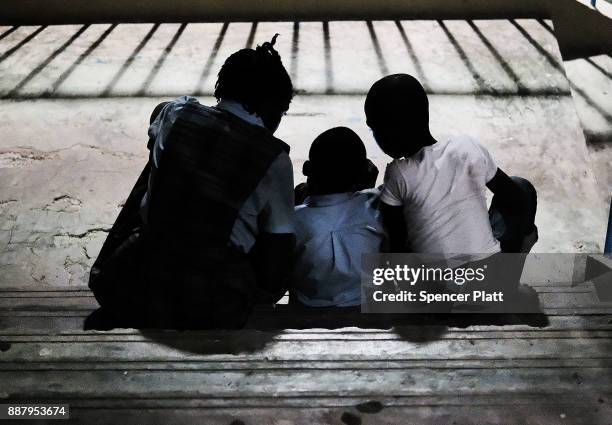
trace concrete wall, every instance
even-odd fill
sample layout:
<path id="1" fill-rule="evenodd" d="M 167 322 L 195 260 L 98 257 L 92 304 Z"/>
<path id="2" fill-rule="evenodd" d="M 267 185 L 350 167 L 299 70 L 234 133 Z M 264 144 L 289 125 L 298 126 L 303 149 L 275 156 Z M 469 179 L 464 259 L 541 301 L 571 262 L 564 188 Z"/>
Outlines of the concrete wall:
<path id="1" fill-rule="evenodd" d="M 556 36 L 563 56 L 565 60 L 612 53 L 612 19 L 571 0 L 549 0 L 548 7 L 554 23 Z"/>
<path id="2" fill-rule="evenodd" d="M 93 1 L 72 0 L 3 0 L 0 24 L 9 25 L 125 22 L 160 22 L 289 21 L 367 19 L 456 19 L 549 18 L 553 19 L 564 58 L 572 58 L 612 52 L 612 21 L 604 16 L 573 0 L 390 0 L 382 1 L 360 0 L 235 0 L 228 1 L 212 0 L 122 0 Z"/>
<path id="3" fill-rule="evenodd" d="M 486 18 L 525 17 L 544 17 L 548 15 L 548 0 L 526 0 L 388 0 L 382 1 L 360 0 L 199 0 L 128 0 L 94 1 L 72 0 L 4 0 L 1 22 L 6 23 L 49 23 L 120 22 L 130 22 L 223 21 L 281 20 L 362 19 L 368 17 L 376 19 L 404 18 L 409 17 L 427 19 L 462 18 L 466 16 Z M 557 2 L 565 0 L 553 0 Z"/>

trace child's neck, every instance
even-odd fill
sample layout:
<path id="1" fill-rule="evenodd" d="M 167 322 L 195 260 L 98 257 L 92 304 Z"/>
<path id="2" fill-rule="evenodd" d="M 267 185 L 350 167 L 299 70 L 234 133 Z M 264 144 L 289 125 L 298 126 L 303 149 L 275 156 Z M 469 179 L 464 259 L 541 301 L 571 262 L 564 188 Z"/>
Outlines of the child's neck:
<path id="1" fill-rule="evenodd" d="M 424 147 L 431 146 L 437 143 L 437 141 L 431 134 L 428 129 L 420 136 L 418 136 L 418 140 L 422 140 L 423 142 L 406 152 L 405 151 L 404 157 L 409 157 L 414 155 L 424 148 Z"/>
<path id="2" fill-rule="evenodd" d="M 320 188 L 315 188 L 310 189 L 310 195 L 314 196 L 329 195 L 338 194 L 349 193 L 354 192 L 354 191 L 350 189 L 338 191 L 339 190 L 328 190 Z"/>

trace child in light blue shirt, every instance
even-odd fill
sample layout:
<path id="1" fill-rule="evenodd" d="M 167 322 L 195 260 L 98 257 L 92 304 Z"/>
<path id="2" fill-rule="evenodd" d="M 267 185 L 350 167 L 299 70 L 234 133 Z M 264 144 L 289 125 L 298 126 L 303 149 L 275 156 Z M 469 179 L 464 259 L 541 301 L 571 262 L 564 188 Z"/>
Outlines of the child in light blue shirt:
<path id="1" fill-rule="evenodd" d="M 301 205 L 296 206 L 295 217 L 296 244 L 295 261 L 292 276 L 291 302 L 313 307 L 348 307 L 361 305 L 361 258 L 364 253 L 379 253 L 385 236 L 380 215 L 377 209 L 378 191 L 370 188 L 374 186 L 378 170 L 367 158 L 364 144 L 356 133 L 345 127 L 338 127 L 326 131 L 317 137 L 310 147 L 309 159 L 304 165 L 303 173 L 307 178 L 308 196 Z"/>

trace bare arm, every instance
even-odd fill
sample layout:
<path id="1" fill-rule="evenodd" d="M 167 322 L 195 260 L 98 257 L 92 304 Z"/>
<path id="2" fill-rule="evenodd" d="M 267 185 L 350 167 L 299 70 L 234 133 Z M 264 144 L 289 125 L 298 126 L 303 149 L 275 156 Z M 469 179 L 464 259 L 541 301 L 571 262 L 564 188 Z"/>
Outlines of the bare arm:
<path id="1" fill-rule="evenodd" d="M 506 212 L 514 214 L 521 214 L 526 211 L 525 206 L 528 201 L 528 195 L 502 170 L 498 168 L 494 177 L 487 183 L 487 187 L 494 193 L 496 202 L 500 208 Z"/>

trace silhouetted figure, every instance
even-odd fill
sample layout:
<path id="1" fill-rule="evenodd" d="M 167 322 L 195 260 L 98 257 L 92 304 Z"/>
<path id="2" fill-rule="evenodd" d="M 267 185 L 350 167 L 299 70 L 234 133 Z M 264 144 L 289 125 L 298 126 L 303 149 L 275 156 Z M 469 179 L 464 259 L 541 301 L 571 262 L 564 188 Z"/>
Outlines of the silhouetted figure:
<path id="1" fill-rule="evenodd" d="M 210 328 L 241 328 L 256 302 L 276 302 L 283 295 L 295 238 L 293 216 L 293 175 L 288 146 L 272 135 L 288 108 L 293 95 L 293 87 L 279 55 L 274 49 L 275 38 L 254 49 L 243 49 L 231 55 L 220 70 L 215 88 L 216 106 L 204 106 L 194 98 L 186 96 L 158 106 L 154 112 L 149 130 L 150 158 L 113 227 L 91 271 L 90 286 L 102 308 L 88 320 L 87 327 Z"/>
<path id="2" fill-rule="evenodd" d="M 304 163 L 303 172 L 307 178 L 308 196 L 301 205 L 296 207 L 296 243 L 295 264 L 291 277 L 291 304 L 297 303 L 312 307 L 352 307 L 361 305 L 361 258 L 363 254 L 379 253 L 384 239 L 382 221 L 377 206 L 379 191 L 374 189 L 378 170 L 367 158 L 364 144 L 356 133 L 345 127 L 336 127 L 322 133 L 312 143 L 309 153 L 309 160 Z"/>
<path id="3" fill-rule="evenodd" d="M 382 78 L 371 87 L 365 102 L 365 110 L 367 121 L 380 148 L 394 159 L 386 168 L 380 207 L 386 229 L 389 235 L 391 252 L 411 252 L 442 255 L 447 259 L 456 258 L 460 262 L 470 261 L 474 268 L 479 264 L 498 265 L 489 269 L 488 276 L 494 288 L 503 290 L 506 301 L 513 300 L 508 309 L 518 306 L 521 310 L 537 312 L 537 294 L 531 289 L 519 285 L 525 257 L 537 240 L 538 236 L 535 220 L 537 201 L 536 189 L 527 180 L 517 177 L 510 177 L 499 168 L 486 148 L 469 137 L 455 137 L 438 141 L 431 135 L 429 127 L 429 104 L 427 95 L 421 84 L 412 75 L 396 74 Z M 494 194 L 491 206 L 487 212 L 485 192 L 488 187 Z M 498 254 L 503 253 L 524 253 L 510 258 Z M 469 284 L 461 288 L 454 285 L 453 290 L 467 290 Z M 528 309 L 521 308 L 528 303 Z"/>
<path id="4" fill-rule="evenodd" d="M 537 229 L 534 223 L 537 204 L 536 190 L 526 179 L 508 176 L 497 166 L 486 148 L 471 138 L 459 137 L 436 141 L 429 131 L 429 105 L 427 95 L 421 84 L 413 77 L 406 74 L 396 74 L 382 78 L 371 87 L 365 102 L 365 111 L 368 123 L 380 148 L 395 160 L 386 169 L 384 185 L 381 197 L 381 211 L 390 236 L 391 249 L 396 252 L 411 250 L 415 252 L 441 254 L 494 254 L 498 252 L 528 252 L 537 239 Z M 485 193 L 486 187 L 494 193 L 491 209 L 487 213 Z"/>

